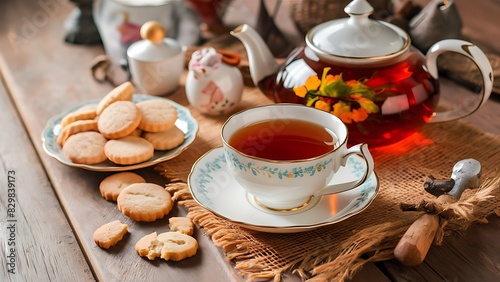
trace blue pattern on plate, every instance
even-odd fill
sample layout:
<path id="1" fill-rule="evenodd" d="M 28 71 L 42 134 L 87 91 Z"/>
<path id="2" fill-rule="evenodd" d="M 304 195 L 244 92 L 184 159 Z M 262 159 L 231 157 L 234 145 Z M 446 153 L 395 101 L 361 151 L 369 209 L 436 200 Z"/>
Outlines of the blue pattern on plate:
<path id="1" fill-rule="evenodd" d="M 223 170 L 223 166 L 227 166 L 226 160 L 224 154 L 219 155 L 214 157 L 210 162 L 206 162 L 203 166 L 199 168 L 198 173 L 194 179 L 194 188 L 196 191 L 196 193 L 201 199 L 202 197 L 204 202 L 208 202 L 212 204 L 211 197 L 215 196 L 217 188 L 214 183 L 214 177 L 216 171 Z M 213 186 L 207 187 L 208 184 L 212 184 Z"/>
<path id="2" fill-rule="evenodd" d="M 279 228 L 272 220 L 266 223 L 253 223 L 253 216 L 249 215 L 249 218 L 233 217 L 232 209 L 239 209 L 241 203 L 246 209 L 251 204 L 245 201 L 245 196 L 233 190 L 236 184 L 229 174 L 226 160 L 222 146 L 210 151 L 200 158 L 194 165 L 189 177 L 189 188 L 195 200 L 202 206 L 222 217 L 251 229 L 268 232 L 279 233 L 299 232 L 326 225 L 332 224 L 346 219 L 364 210 L 373 200 L 378 192 L 379 188 L 377 177 L 374 173 L 361 186 L 350 191 L 340 193 L 339 197 L 344 199 L 344 205 L 336 214 L 330 216 L 330 210 L 320 213 L 325 218 L 319 219 L 311 218 L 311 223 L 303 223 L 297 224 L 294 220 L 304 216 L 311 211 L 305 210 L 303 213 L 291 214 L 286 217 L 290 220 L 281 221 Z M 351 171 L 359 171 L 363 166 L 364 161 L 359 157 L 350 157 L 345 168 L 340 168 L 344 171 L 340 174 L 351 174 Z M 229 210 L 221 207 L 221 199 L 225 199 L 226 193 L 230 193 L 232 197 L 237 196 L 243 199 L 235 199 Z M 260 211 L 256 208 L 255 213 L 256 217 L 268 216 L 272 218 L 278 215 Z M 324 205 L 319 205 L 311 209 L 325 209 Z M 351 200 L 347 203 L 345 201 L 346 197 Z"/>
<path id="3" fill-rule="evenodd" d="M 168 100 L 176 109 L 178 113 L 178 118 L 175 124 L 185 133 L 185 142 L 178 147 L 171 150 L 163 151 L 155 151 L 153 158 L 150 160 L 139 164 L 127 166 L 117 165 L 109 161 L 94 165 L 90 165 L 76 164 L 72 162 L 63 155 L 60 147 L 57 143 L 57 138 L 61 130 L 60 122 L 66 115 L 84 106 L 91 105 L 96 105 L 101 100 L 92 100 L 76 106 L 67 111 L 55 116 L 48 121 L 46 126 L 42 132 L 42 137 L 43 147 L 46 153 L 55 158 L 62 163 L 69 166 L 78 167 L 90 170 L 99 171 L 123 171 L 141 168 L 149 166 L 174 158 L 193 143 L 196 137 L 198 130 L 198 123 L 191 115 L 189 109 L 171 100 L 165 98 L 154 96 L 139 94 L 135 94 L 133 100 L 136 103 L 147 100 L 158 99 Z"/>

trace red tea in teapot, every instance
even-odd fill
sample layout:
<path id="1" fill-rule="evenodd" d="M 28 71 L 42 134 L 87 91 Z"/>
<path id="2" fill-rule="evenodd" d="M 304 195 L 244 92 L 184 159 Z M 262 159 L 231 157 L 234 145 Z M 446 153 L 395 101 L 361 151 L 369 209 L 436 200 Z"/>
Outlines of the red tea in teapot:
<path id="1" fill-rule="evenodd" d="M 332 113 L 338 117 L 347 125 L 349 132 L 349 144 L 355 144 L 365 142 L 372 146 L 386 145 L 399 141 L 412 134 L 432 117 L 438 101 L 438 84 L 422 67 L 421 57 L 412 52 L 405 59 L 394 64 L 382 67 L 366 67 L 340 66 L 324 67 L 324 64 L 316 62 L 307 58 L 307 52 L 302 51 L 302 55 L 297 56 L 294 62 L 285 67 L 278 73 L 279 83 L 276 88 L 274 94 L 275 101 L 281 103 L 298 103 L 314 107 Z M 316 73 L 305 78 L 298 75 L 291 77 L 301 65 L 309 68 Z M 291 89 L 286 84 L 294 85 L 289 81 L 294 81 L 296 86 Z"/>
<path id="2" fill-rule="evenodd" d="M 228 141 L 229 145 L 241 152 L 248 155 L 271 160 L 299 160 L 312 158 L 326 154 L 334 149 L 335 138 L 323 127 L 317 124 L 302 120 L 288 119 L 280 119 L 278 125 L 276 120 L 271 120 L 255 123 L 240 129 L 234 133 Z"/>
<path id="3" fill-rule="evenodd" d="M 259 33 L 247 25 L 241 25 L 230 33 L 242 41 L 249 59 L 252 80 L 264 93 L 273 95 L 276 102 L 298 103 L 317 108 L 339 117 L 349 128 L 349 143 L 354 144 L 365 142 L 372 146 L 390 145 L 414 133 L 425 123 L 452 121 L 464 117 L 473 113 L 487 101 L 493 87 L 492 68 L 486 55 L 476 45 L 463 40 L 447 39 L 434 43 L 424 55 L 411 45 L 410 35 L 395 25 L 375 20 L 368 17 L 376 10 L 365 0 L 355 0 L 346 5 L 344 11 L 349 17 L 336 19 L 319 24 L 308 31 L 305 37 L 305 47 L 297 48 L 279 65 Z M 471 59 L 478 68 L 482 77 L 483 91 L 474 101 L 461 103 L 446 111 L 434 111 L 438 101 L 438 57 L 445 52 L 457 53 Z"/>

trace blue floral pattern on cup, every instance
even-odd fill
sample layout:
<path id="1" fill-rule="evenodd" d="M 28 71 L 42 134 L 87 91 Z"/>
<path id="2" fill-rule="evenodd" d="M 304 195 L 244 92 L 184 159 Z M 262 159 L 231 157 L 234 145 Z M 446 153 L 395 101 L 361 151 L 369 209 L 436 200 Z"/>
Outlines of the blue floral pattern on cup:
<path id="1" fill-rule="evenodd" d="M 206 203 L 213 204 L 212 199 L 224 188 L 217 186 L 220 185 L 214 178 L 220 173 L 226 172 L 227 161 L 222 151 L 220 154 L 214 155 L 209 158 L 206 158 L 204 162 L 199 162 L 196 166 L 197 170 L 193 172 L 194 177 L 190 179 L 191 183 L 189 188 L 193 189 L 196 195 L 202 202 Z M 359 191 L 354 199 L 353 197 L 352 209 L 357 209 L 363 205 L 365 205 L 376 187 L 376 177 L 370 177 L 363 186 L 358 187 Z M 350 167 L 350 173 L 357 178 L 362 176 L 367 166 L 358 158 L 349 158 L 346 167 Z M 241 169 L 250 169 L 247 165 L 241 164 Z M 283 179 L 284 175 L 282 172 L 281 176 Z M 257 169 L 254 173 L 259 173 Z M 277 173 L 275 175 L 279 177 Z M 227 176 L 230 177 L 229 173 Z"/>
<path id="2" fill-rule="evenodd" d="M 311 166 L 303 167 L 296 167 L 290 170 L 282 170 L 276 167 L 264 166 L 258 166 L 251 162 L 245 163 L 240 162 L 237 156 L 233 153 L 229 151 L 226 151 L 232 165 L 233 166 L 243 171 L 251 171 L 253 175 L 263 174 L 269 178 L 276 177 L 280 179 L 291 178 L 297 178 L 307 176 L 312 176 L 318 172 L 320 172 L 326 168 L 333 160 L 332 158 L 318 163 Z"/>

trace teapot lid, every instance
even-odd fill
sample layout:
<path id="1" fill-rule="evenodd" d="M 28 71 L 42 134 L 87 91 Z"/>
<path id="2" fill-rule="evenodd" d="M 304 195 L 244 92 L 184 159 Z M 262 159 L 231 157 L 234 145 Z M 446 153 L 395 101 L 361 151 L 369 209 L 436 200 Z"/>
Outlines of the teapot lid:
<path id="1" fill-rule="evenodd" d="M 143 39 L 132 44 L 127 50 L 127 54 L 130 58 L 141 61 L 160 61 L 174 56 L 182 52 L 183 48 L 175 39 L 165 38 L 166 32 L 164 28 L 160 23 L 153 21 L 149 21 L 142 25 L 140 30 L 140 34 Z"/>
<path id="2" fill-rule="evenodd" d="M 326 22 L 315 27 L 308 32 L 306 36 L 306 42 L 309 47 L 322 57 L 329 56 L 337 56 L 358 59 L 368 59 L 398 54 L 409 46 L 410 42 L 409 36 L 401 29 L 391 24 L 369 19 L 369 15 L 373 14 L 374 8 L 365 0 L 353 0 L 346 6 L 344 10 L 350 17 Z"/>

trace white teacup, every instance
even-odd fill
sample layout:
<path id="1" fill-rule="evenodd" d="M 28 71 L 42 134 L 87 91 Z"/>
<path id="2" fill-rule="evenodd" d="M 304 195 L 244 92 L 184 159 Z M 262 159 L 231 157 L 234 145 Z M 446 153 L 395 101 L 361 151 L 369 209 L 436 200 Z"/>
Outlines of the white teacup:
<path id="1" fill-rule="evenodd" d="M 372 157 L 367 147 L 364 143 L 347 148 L 348 131 L 344 123 L 334 115 L 314 108 L 296 104 L 275 104 L 248 109 L 235 114 L 229 118 L 223 126 L 221 132 L 225 157 L 231 174 L 240 185 L 249 193 L 253 195 L 256 202 L 260 205 L 271 210 L 284 211 L 292 211 L 305 207 L 316 197 L 328 194 L 337 193 L 358 187 L 372 174 L 374 165 Z M 298 159 L 293 159 L 297 151 L 309 152 L 306 147 L 291 149 L 287 152 L 282 152 L 282 157 L 288 157 L 293 158 L 288 160 L 270 159 L 259 156 L 260 152 L 277 142 L 287 126 L 297 120 L 312 123 L 315 127 L 319 126 L 331 136 L 330 140 L 323 142 L 335 144 L 322 154 Z M 333 185 L 328 184 L 341 166 L 345 166 L 347 160 L 351 154 L 357 154 L 366 161 L 366 171 L 360 179 L 354 181 Z M 252 128 L 263 121 L 267 126 L 245 133 L 255 137 L 253 149 L 241 149 L 239 145 L 234 143 L 235 136 L 241 136 L 244 128 Z M 310 136 L 315 140 L 319 136 Z M 278 144 L 280 152 L 282 146 Z"/>

